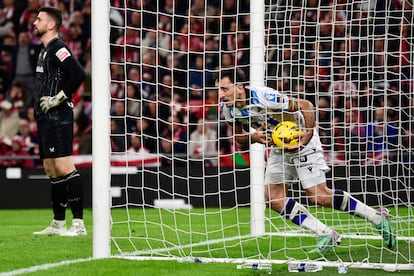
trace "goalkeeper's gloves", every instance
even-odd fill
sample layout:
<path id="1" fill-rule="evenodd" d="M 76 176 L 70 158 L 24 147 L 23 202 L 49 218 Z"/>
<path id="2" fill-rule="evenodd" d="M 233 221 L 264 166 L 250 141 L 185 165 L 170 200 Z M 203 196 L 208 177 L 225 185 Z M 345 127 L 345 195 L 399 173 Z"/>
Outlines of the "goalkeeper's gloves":
<path id="1" fill-rule="evenodd" d="M 40 98 L 40 107 L 43 112 L 46 113 L 52 108 L 56 107 L 66 100 L 68 98 L 62 89 L 59 93 L 54 96 L 44 96 Z"/>

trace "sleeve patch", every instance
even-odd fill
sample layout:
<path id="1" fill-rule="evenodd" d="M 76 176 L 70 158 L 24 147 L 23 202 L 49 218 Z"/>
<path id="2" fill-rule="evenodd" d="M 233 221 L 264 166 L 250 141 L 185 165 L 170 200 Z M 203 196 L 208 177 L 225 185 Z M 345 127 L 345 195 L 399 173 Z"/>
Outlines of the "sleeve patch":
<path id="1" fill-rule="evenodd" d="M 55 55 L 56 55 L 58 59 L 62 62 L 68 57 L 72 55 L 71 54 L 67 48 L 65 47 L 63 47 L 57 51 Z"/>
<path id="2" fill-rule="evenodd" d="M 295 111 L 299 110 L 299 106 L 297 100 L 293 98 L 290 98 L 288 108 L 289 111 Z"/>

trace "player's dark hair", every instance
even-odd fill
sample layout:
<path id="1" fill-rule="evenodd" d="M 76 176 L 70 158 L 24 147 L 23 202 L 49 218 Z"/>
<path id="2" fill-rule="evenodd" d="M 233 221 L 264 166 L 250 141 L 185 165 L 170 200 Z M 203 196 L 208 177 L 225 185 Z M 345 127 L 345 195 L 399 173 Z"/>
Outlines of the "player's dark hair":
<path id="1" fill-rule="evenodd" d="M 43 7 L 38 10 L 38 13 L 43 12 L 47 13 L 52 19 L 56 24 L 56 31 L 57 29 L 57 32 L 62 24 L 62 15 L 60 10 L 55 8 L 49 7 Z"/>
<path id="2" fill-rule="evenodd" d="M 246 81 L 246 76 L 243 70 L 239 68 L 233 67 L 229 68 L 226 68 L 220 71 L 219 76 L 220 79 L 227 78 L 233 83 L 236 84 L 244 84 Z"/>

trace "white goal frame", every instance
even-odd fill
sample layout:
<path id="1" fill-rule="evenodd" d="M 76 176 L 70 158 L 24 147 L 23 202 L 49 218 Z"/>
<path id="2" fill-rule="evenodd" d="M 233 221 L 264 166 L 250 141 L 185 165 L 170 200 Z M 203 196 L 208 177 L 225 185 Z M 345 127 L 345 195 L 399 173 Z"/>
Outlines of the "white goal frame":
<path id="1" fill-rule="evenodd" d="M 92 197 L 93 219 L 93 258 L 105 258 L 110 257 L 110 184 L 110 132 L 109 127 L 110 103 L 109 94 L 104 91 L 109 91 L 110 83 L 110 70 L 109 66 L 110 54 L 109 34 L 110 24 L 109 20 L 110 0 L 102 0 L 100 1 L 92 1 L 92 81 L 92 101 L 93 105 L 92 116 L 93 125 L 92 140 L 93 138 L 92 147 L 93 156 L 92 169 Z"/>
<path id="2" fill-rule="evenodd" d="M 109 137 L 110 97 L 101 91 L 110 91 L 110 72 L 108 62 L 110 58 L 109 36 L 110 24 L 109 20 L 110 0 L 103 0 L 98 2 L 92 0 L 92 76 L 92 98 L 93 108 L 92 112 L 93 130 L 93 162 L 92 185 L 93 226 L 93 257 L 98 258 L 110 257 L 110 183 L 111 179 L 110 164 L 110 144 Z M 264 175 L 265 163 L 263 158 L 265 150 L 264 146 L 260 144 L 253 144 L 250 151 L 251 165 L 250 183 L 252 188 L 250 192 L 251 204 L 251 236 L 259 236 L 265 234 L 264 224 L 265 220 L 264 185 Z M 265 48 L 264 41 L 265 29 L 265 22 L 264 18 L 265 8 L 264 1 L 252 1 L 250 9 L 252 16 L 250 29 L 251 33 L 251 52 L 250 61 L 251 83 L 257 85 L 264 85 L 265 67 L 264 56 Z"/>

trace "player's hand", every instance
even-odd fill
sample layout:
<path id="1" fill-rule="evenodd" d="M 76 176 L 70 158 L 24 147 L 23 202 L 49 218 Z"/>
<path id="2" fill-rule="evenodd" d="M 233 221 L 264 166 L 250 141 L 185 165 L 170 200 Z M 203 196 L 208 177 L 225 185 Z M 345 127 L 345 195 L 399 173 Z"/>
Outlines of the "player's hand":
<path id="1" fill-rule="evenodd" d="M 251 134 L 251 143 L 259 143 L 263 144 L 268 145 L 271 140 L 271 138 L 269 141 L 269 136 L 265 129 L 265 125 L 263 123 L 261 126 L 257 128 L 255 132 Z"/>
<path id="2" fill-rule="evenodd" d="M 297 146 L 286 148 L 287 152 L 292 153 L 296 153 L 298 152 L 308 144 L 312 138 L 313 134 L 313 129 L 312 129 L 305 131 L 300 134 L 296 134 L 293 138 L 295 139 L 299 138 L 299 142 Z"/>
<path id="3" fill-rule="evenodd" d="M 313 136 L 313 128 L 309 129 L 308 129 L 300 134 L 299 139 L 299 147 L 304 147 L 309 143 Z"/>
<path id="4" fill-rule="evenodd" d="M 44 96 L 40 98 L 40 107 L 43 112 L 46 113 L 52 108 L 56 107 L 66 100 L 68 98 L 62 89 L 59 93 L 52 97 L 50 96 Z"/>
<path id="5" fill-rule="evenodd" d="M 302 132 L 301 134 L 297 134 L 294 136 L 292 137 L 295 139 L 299 139 L 299 143 L 295 146 L 293 147 L 289 147 L 285 149 L 288 153 L 297 153 L 305 147 L 309 142 L 312 138 L 313 134 L 313 129 Z"/>

